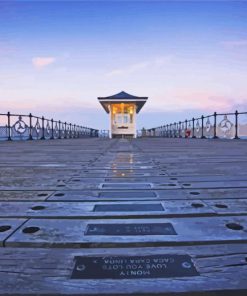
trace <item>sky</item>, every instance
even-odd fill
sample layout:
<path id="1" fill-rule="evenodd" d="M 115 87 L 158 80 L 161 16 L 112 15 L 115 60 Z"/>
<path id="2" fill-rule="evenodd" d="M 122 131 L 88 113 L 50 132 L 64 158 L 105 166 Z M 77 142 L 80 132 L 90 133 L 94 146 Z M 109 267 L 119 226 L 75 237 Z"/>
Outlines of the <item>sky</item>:
<path id="1" fill-rule="evenodd" d="M 108 116 L 98 102 L 97 97 L 109 96 L 122 91 L 139 96 L 149 96 L 148 101 L 138 116 L 138 128 L 153 127 L 214 112 L 238 111 L 247 111 L 247 1 L 132 1 L 48 1 L 44 2 L 34 1 L 0 1 L 0 113 L 12 112 L 26 114 L 31 113 L 100 129 L 108 129 Z"/>

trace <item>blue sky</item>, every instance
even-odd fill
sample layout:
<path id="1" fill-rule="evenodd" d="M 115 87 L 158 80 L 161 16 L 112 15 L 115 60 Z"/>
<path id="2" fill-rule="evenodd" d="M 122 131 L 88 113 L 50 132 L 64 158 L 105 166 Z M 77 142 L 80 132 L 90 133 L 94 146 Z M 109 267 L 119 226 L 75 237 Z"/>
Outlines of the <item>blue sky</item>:
<path id="1" fill-rule="evenodd" d="M 108 96 L 123 90 L 132 94 L 149 97 L 149 101 L 138 116 L 138 126 L 150 127 L 216 111 L 247 110 L 247 2 L 226 1 L 210 2 L 195 1 L 191 2 L 153 1 L 90 1 L 76 2 L 0 1 L 0 92 L 1 112 L 9 111 L 42 115 L 99 128 L 108 128 L 107 116 L 97 101 L 97 96 Z"/>

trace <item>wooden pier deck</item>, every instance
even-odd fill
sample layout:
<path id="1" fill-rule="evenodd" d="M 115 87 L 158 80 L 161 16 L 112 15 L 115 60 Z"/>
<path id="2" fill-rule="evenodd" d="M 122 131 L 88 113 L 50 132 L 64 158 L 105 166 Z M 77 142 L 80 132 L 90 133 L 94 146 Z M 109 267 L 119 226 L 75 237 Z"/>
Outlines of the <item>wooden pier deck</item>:
<path id="1" fill-rule="evenodd" d="M 131 140 L 113 140 L 95 138 L 87 139 L 5 142 L 0 143 L 0 295 L 188 295 L 222 295 L 247 296 L 247 142 L 239 140 L 218 140 L 147 138 Z"/>

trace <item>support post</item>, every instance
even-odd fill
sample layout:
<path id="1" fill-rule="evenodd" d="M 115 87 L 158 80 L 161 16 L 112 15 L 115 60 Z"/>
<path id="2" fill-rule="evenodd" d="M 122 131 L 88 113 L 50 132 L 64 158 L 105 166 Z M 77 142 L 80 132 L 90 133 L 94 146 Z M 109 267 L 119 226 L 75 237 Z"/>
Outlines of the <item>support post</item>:
<path id="1" fill-rule="evenodd" d="M 69 138 L 72 138 L 72 133 L 71 126 L 71 122 L 69 125 Z"/>
<path id="2" fill-rule="evenodd" d="M 192 121 L 192 138 L 196 138 L 195 133 L 195 120 L 193 116 Z"/>
<path id="3" fill-rule="evenodd" d="M 7 140 L 9 141 L 13 140 L 11 138 L 11 120 L 10 119 L 11 115 L 9 111 L 7 114 L 7 124 L 8 138 Z"/>
<path id="4" fill-rule="evenodd" d="M 30 112 L 29 117 L 29 139 L 27 140 L 33 140 L 32 133 L 32 127 L 33 129 L 32 124 L 32 115 Z"/>
<path id="5" fill-rule="evenodd" d="M 58 124 L 58 139 L 61 139 L 61 122 L 59 119 Z"/>
<path id="6" fill-rule="evenodd" d="M 218 113 L 214 112 L 214 134 L 213 138 L 215 139 L 219 138 L 217 136 L 217 114 Z"/>
<path id="7" fill-rule="evenodd" d="M 67 128 L 66 130 L 67 123 L 65 121 L 64 126 L 65 126 L 64 135 L 64 139 L 67 139 Z"/>
<path id="8" fill-rule="evenodd" d="M 204 117 L 202 114 L 201 118 L 202 122 L 202 126 L 201 139 L 205 139 L 206 137 L 204 135 Z"/>
<path id="9" fill-rule="evenodd" d="M 75 132 L 76 138 L 79 138 L 79 126 L 75 125 Z"/>
<path id="10" fill-rule="evenodd" d="M 234 139 L 239 139 L 238 134 L 238 112 L 236 109 L 235 114 L 235 135 Z"/>
<path id="11" fill-rule="evenodd" d="M 186 118 L 185 123 L 185 136 L 183 137 L 188 138 L 187 133 L 187 122 L 188 122 Z"/>
<path id="12" fill-rule="evenodd" d="M 51 127 L 52 131 L 50 139 L 54 139 L 54 122 L 52 118 L 51 121 Z"/>
<path id="13" fill-rule="evenodd" d="M 173 137 L 176 138 L 177 138 L 177 131 L 178 127 L 176 121 L 173 125 L 174 129 L 173 127 Z"/>
<path id="14" fill-rule="evenodd" d="M 45 131 L 44 122 L 45 120 L 43 115 L 42 117 L 42 135 L 41 140 L 45 140 Z"/>

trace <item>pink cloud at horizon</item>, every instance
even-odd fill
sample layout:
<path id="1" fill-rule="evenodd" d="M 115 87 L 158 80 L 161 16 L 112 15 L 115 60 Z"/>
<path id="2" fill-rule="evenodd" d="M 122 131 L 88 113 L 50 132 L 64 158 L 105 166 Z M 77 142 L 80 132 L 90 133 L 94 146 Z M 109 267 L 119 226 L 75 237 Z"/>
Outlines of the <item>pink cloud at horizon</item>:
<path id="1" fill-rule="evenodd" d="M 211 112 L 230 112 L 235 111 L 236 106 L 246 106 L 247 110 L 247 96 L 237 96 L 239 97 L 234 99 L 229 96 L 218 95 L 202 93 L 198 92 L 194 93 L 187 93 L 177 94 L 175 93 L 169 97 L 168 95 L 162 96 L 159 95 L 155 100 L 156 106 L 152 106 L 149 110 L 144 110 L 147 112 L 163 111 L 165 112 L 169 111 L 176 112 L 174 111 L 181 112 L 186 112 L 186 110 L 197 110 L 199 115 L 200 112 L 206 113 Z"/>
<path id="2" fill-rule="evenodd" d="M 39 69 L 40 69 L 51 64 L 55 62 L 55 58 L 53 57 L 36 57 L 32 59 L 32 62 L 33 66 Z"/>

